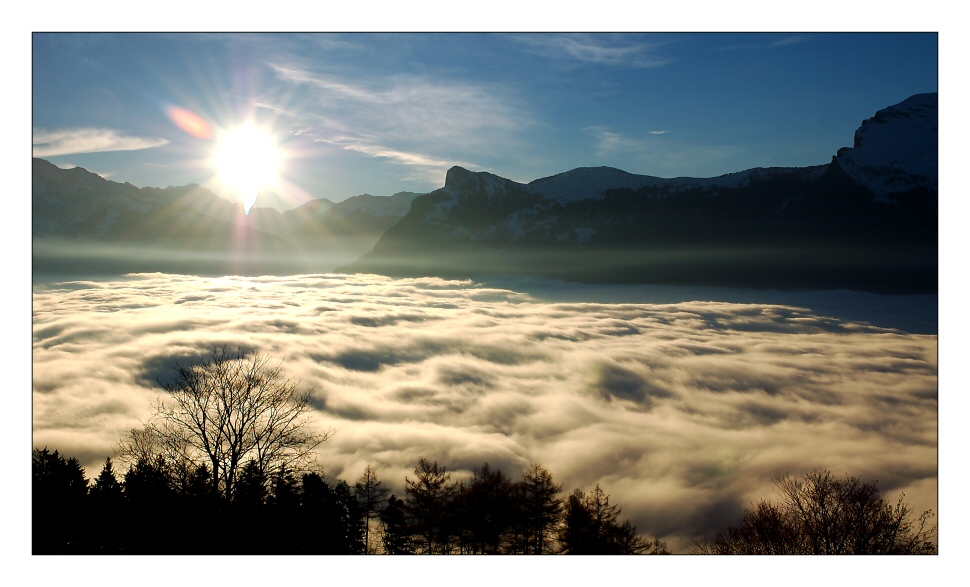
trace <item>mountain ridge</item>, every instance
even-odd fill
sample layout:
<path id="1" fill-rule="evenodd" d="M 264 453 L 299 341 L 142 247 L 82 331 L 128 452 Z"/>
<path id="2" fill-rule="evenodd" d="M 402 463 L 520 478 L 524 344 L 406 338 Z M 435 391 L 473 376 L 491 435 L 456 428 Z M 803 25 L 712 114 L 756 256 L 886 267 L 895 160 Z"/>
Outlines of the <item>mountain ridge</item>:
<path id="1" fill-rule="evenodd" d="M 891 293 L 936 291 L 938 218 L 936 94 L 918 94 L 862 122 L 851 149 L 840 149 L 828 164 L 805 167 L 754 168 L 711 178 L 662 178 L 632 174 L 610 167 L 581 167 L 524 184 L 486 172 L 473 172 L 457 166 L 448 170 L 444 187 L 415 199 L 409 213 L 383 234 L 372 250 L 339 271 L 401 275 L 433 275 L 467 278 L 495 273 L 530 274 L 577 281 L 658 283 L 792 289 L 858 289 Z"/>
<path id="2" fill-rule="evenodd" d="M 758 167 L 709 178 L 664 178 L 635 174 L 609 166 L 581 167 L 524 183 L 454 165 L 446 173 L 444 186 L 427 194 L 404 192 L 382 197 L 364 194 L 336 203 L 321 197 L 285 212 L 257 206 L 246 216 L 241 207 L 198 185 L 141 188 L 109 180 L 81 168 L 61 169 L 42 159 L 33 159 L 33 227 L 35 270 L 51 249 L 35 243 L 96 243 L 146 249 L 195 256 L 234 256 L 232 270 L 245 273 L 331 270 L 466 278 L 492 274 L 527 274 L 575 281 L 729 286 L 791 289 L 848 288 L 891 293 L 936 292 L 938 243 L 938 133 L 937 94 L 917 94 L 862 121 L 850 146 L 838 150 L 829 163 L 805 167 Z M 136 270 L 157 270 L 155 261 L 134 264 Z M 206 270 L 219 272 L 223 266 L 213 261 Z M 322 259 L 344 259 L 330 268 Z"/>
<path id="3" fill-rule="evenodd" d="M 62 169 L 48 161 L 34 157 L 32 164 L 32 232 L 35 271 L 54 272 L 73 269 L 79 261 L 92 271 L 109 273 L 159 270 L 216 273 L 223 271 L 248 274 L 268 272 L 321 270 L 351 261 L 370 249 L 387 226 L 403 216 L 416 194 L 403 192 L 389 197 L 364 194 L 336 203 L 322 197 L 281 213 L 274 208 L 254 207 L 247 216 L 241 203 L 228 201 L 200 185 L 137 188 L 131 184 L 109 180 L 80 167 Z"/>

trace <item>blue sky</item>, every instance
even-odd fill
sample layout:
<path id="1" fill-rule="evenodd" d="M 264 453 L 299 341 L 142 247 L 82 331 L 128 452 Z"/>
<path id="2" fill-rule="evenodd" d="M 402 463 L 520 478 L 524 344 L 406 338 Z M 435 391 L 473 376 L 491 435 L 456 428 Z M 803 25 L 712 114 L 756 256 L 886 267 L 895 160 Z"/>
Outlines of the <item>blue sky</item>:
<path id="1" fill-rule="evenodd" d="M 256 204 L 286 208 L 320 196 L 337 201 L 362 193 L 389 195 L 403 190 L 423 192 L 442 187 L 446 170 L 454 164 L 525 182 L 580 167 L 606 165 L 646 175 L 708 177 L 759 166 L 804 166 L 827 163 L 838 148 L 849 145 L 861 120 L 916 93 L 938 91 L 938 36 L 934 33 L 798 33 L 524 34 L 520 33 L 404 34 L 32 34 L 33 154 L 65 167 L 77 165 L 116 181 L 158 187 L 199 183 L 220 191 L 211 160 L 218 136 L 250 120 L 271 132 L 283 156 L 275 201 L 266 196 Z M 180 129 L 171 114 L 175 107 L 194 114 L 208 123 L 213 135 L 204 139 Z"/>

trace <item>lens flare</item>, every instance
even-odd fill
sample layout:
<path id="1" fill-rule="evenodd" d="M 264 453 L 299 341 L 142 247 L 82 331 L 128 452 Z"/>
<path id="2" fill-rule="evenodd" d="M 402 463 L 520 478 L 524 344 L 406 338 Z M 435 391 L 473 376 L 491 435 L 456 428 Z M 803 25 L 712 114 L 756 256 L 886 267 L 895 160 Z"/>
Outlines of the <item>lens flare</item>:
<path id="1" fill-rule="evenodd" d="M 176 106 L 169 105 L 165 107 L 165 111 L 168 117 L 182 130 L 192 136 L 202 139 L 210 139 L 214 134 L 211 126 L 201 117 L 189 110 Z"/>

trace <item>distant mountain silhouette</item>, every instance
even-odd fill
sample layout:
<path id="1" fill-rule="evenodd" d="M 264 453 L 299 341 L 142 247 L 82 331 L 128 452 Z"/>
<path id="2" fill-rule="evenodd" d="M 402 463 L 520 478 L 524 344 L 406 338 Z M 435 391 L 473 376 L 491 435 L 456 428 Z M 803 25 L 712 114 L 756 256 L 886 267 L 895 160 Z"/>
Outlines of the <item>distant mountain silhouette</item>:
<path id="1" fill-rule="evenodd" d="M 417 194 L 402 193 L 389 197 L 361 195 L 336 204 L 326 199 L 316 199 L 283 213 L 271 208 L 254 207 L 247 216 L 241 203 L 233 203 L 198 185 L 163 188 L 138 188 L 130 184 L 110 181 L 81 168 L 61 169 L 46 160 L 33 159 L 32 220 L 35 272 L 86 271 L 108 274 L 133 271 L 169 271 L 195 273 L 236 273 L 249 274 L 331 270 L 339 261 L 348 262 L 371 248 L 386 228 L 402 217 Z"/>
<path id="2" fill-rule="evenodd" d="M 768 288 L 851 289 L 893 293 L 936 292 L 938 275 L 937 94 L 918 94 L 867 119 L 856 133 L 853 147 L 840 149 L 829 164 L 800 168 L 757 168 L 713 178 L 664 178 L 636 175 L 608 167 L 578 169 L 522 184 L 487 173 L 454 167 L 448 171 L 444 187 L 415 199 L 408 214 L 384 233 L 371 252 L 340 270 L 400 275 L 480 276 L 486 274 L 526 274 L 593 282 L 628 282 Z"/>

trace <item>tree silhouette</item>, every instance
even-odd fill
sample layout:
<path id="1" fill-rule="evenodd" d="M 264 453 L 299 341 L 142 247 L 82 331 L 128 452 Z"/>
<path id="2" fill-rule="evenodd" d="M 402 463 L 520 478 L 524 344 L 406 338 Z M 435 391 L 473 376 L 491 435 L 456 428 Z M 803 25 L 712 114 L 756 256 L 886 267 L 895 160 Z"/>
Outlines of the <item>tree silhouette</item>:
<path id="1" fill-rule="evenodd" d="M 127 544 L 126 551 L 137 554 L 173 554 L 193 550 L 193 545 L 175 537 L 181 530 L 171 522 L 187 512 L 176 503 L 178 495 L 175 481 L 171 474 L 171 469 L 162 457 L 151 460 L 142 460 L 129 468 L 124 477 L 123 493 L 125 504 L 125 517 L 118 531 L 125 536 Z"/>
<path id="2" fill-rule="evenodd" d="M 190 453 L 186 435 L 168 422 L 158 420 L 143 427 L 130 429 L 120 440 L 115 452 L 119 460 L 133 468 L 140 462 L 149 462 L 157 466 L 164 466 L 176 491 L 182 493 L 188 491 L 189 484 L 197 481 L 198 470 L 207 464 L 203 461 L 194 461 L 189 457 Z"/>
<path id="3" fill-rule="evenodd" d="M 643 554 L 651 551 L 652 547 L 658 553 L 666 553 L 666 545 L 659 541 L 648 543 L 638 536 L 635 527 L 628 521 L 619 524 L 618 515 L 621 510 L 618 506 L 609 502 L 609 496 L 597 484 L 592 492 L 587 495 L 578 488 L 567 498 L 559 536 L 561 551 L 566 554 Z"/>
<path id="4" fill-rule="evenodd" d="M 94 479 L 88 492 L 89 505 L 88 532 L 89 550 L 102 553 L 116 553 L 121 551 L 122 543 L 118 534 L 119 522 L 124 514 L 123 487 L 115 475 L 112 460 L 108 456 L 99 475 Z"/>
<path id="5" fill-rule="evenodd" d="M 280 513 L 284 512 L 291 513 L 299 507 L 300 499 L 300 488 L 297 481 L 292 472 L 285 469 L 280 469 L 277 473 L 273 481 L 271 494 L 268 499 L 268 503 Z"/>
<path id="6" fill-rule="evenodd" d="M 415 553 L 415 547 L 412 537 L 412 530 L 408 511 L 405 503 L 391 495 L 380 515 L 383 528 L 381 536 L 382 544 L 385 553 L 395 555 Z"/>
<path id="7" fill-rule="evenodd" d="M 243 467 L 237 480 L 230 509 L 231 514 L 223 523 L 228 527 L 232 527 L 237 535 L 248 537 L 246 541 L 236 541 L 235 545 L 236 549 L 227 554 L 291 553 L 282 544 L 289 544 L 286 539 L 290 534 L 279 525 L 280 516 L 274 516 L 269 501 L 270 493 L 269 480 L 251 459 Z M 211 493 L 211 483 L 208 487 Z"/>
<path id="8" fill-rule="evenodd" d="M 279 470 L 270 481 L 270 491 L 266 498 L 263 535 L 267 537 L 262 546 L 263 552 L 270 554 L 294 554 L 298 552 L 303 538 L 303 533 L 306 529 L 305 524 L 298 527 L 296 532 L 291 532 L 294 523 L 300 521 L 301 489 L 299 482 L 292 472 L 284 468 Z M 254 469 L 258 470 L 258 466 L 254 465 Z"/>
<path id="9" fill-rule="evenodd" d="M 446 553 L 450 550 L 449 543 L 451 532 L 449 516 L 456 490 L 456 485 L 448 482 L 451 476 L 444 466 L 439 466 L 436 460 L 432 463 L 421 457 L 414 471 L 416 480 L 405 477 L 407 497 L 405 503 L 414 527 L 417 551 L 429 554 Z"/>
<path id="10" fill-rule="evenodd" d="M 32 550 L 34 554 L 46 554 L 76 552 L 84 536 L 83 523 L 86 517 L 85 509 L 88 486 L 84 470 L 75 457 L 66 459 L 56 450 L 52 453 L 46 448 L 32 450 Z"/>
<path id="11" fill-rule="evenodd" d="M 524 543 L 521 552 L 532 554 L 545 554 L 553 551 L 555 542 L 554 537 L 562 515 L 562 500 L 559 496 L 561 485 L 554 483 L 551 472 L 535 462 L 526 469 L 521 480 L 517 484 L 520 518 Z"/>
<path id="12" fill-rule="evenodd" d="M 462 522 L 467 534 L 468 550 L 473 554 L 498 554 L 512 526 L 515 512 L 515 499 L 512 482 L 499 470 L 493 469 L 486 462 L 482 467 L 475 470 L 467 488 L 462 487 L 460 503 L 463 510 Z"/>
<path id="13" fill-rule="evenodd" d="M 266 475 L 254 460 L 249 460 L 243 467 L 236 483 L 236 487 L 233 498 L 233 503 L 242 509 L 251 511 L 264 507 L 268 494 L 268 479 Z"/>
<path id="14" fill-rule="evenodd" d="M 304 530 L 301 545 L 303 552 L 318 554 L 359 554 L 363 552 L 363 514 L 348 484 L 344 480 L 332 485 L 318 473 L 312 472 L 303 475 L 302 480 L 301 513 L 300 518 Z"/>
<path id="15" fill-rule="evenodd" d="M 370 521 L 380 518 L 380 513 L 386 503 L 389 489 L 384 487 L 372 467 L 368 465 L 355 484 L 354 491 L 358 502 L 364 514 L 365 524 L 364 533 L 365 554 L 371 554 L 369 539 L 370 531 Z"/>
<path id="16" fill-rule="evenodd" d="M 162 383 L 168 395 L 154 404 L 154 414 L 146 429 L 122 448 L 128 454 L 154 450 L 167 457 L 170 464 L 189 463 L 188 474 L 204 465 L 209 467 L 213 489 L 231 502 L 237 478 L 244 463 L 251 460 L 260 471 L 269 477 L 286 468 L 293 469 L 306 465 L 310 451 L 328 438 L 332 432 L 317 434 L 311 430 L 308 413 L 312 411 L 309 392 L 299 392 L 296 383 L 284 376 L 280 365 L 270 364 L 270 358 L 255 352 L 248 354 L 223 348 L 213 350 L 210 356 L 193 365 L 175 367 L 175 383 Z"/>
<path id="17" fill-rule="evenodd" d="M 828 470 L 815 470 L 799 479 L 789 476 L 774 479 L 781 494 L 780 503 L 775 504 L 763 500 L 753 509 L 746 509 L 739 524 L 720 530 L 708 542 L 695 548 L 696 552 L 715 554 L 931 554 L 937 552 L 933 540 L 936 534 L 936 526 L 928 527 L 932 511 L 927 511 L 915 517 L 901 496 L 894 506 L 881 498 L 875 482 L 865 483 L 854 477 L 836 479 Z"/>
<path id="18" fill-rule="evenodd" d="M 107 457 L 100 473 L 94 480 L 92 485 L 89 490 L 89 494 L 93 497 L 107 501 L 110 501 L 121 497 L 122 491 L 122 486 L 114 474 L 112 461 L 110 457 Z"/>
<path id="19" fill-rule="evenodd" d="M 406 500 L 388 494 L 369 465 L 353 488 L 344 480 L 329 481 L 319 472 L 306 472 L 297 477 L 296 472 L 281 466 L 271 480 L 253 457 L 238 472 L 231 502 L 218 493 L 206 463 L 186 469 L 170 465 L 151 442 L 134 443 L 150 435 L 131 435 L 132 446 L 150 447 L 140 453 L 134 449 L 126 455 L 142 454 L 118 482 L 110 456 L 89 486 L 78 460 L 44 448 L 32 450 L 33 553 L 38 554 L 363 554 L 369 551 L 368 521 L 381 519 L 380 549 L 387 554 L 462 553 L 669 554 L 665 541 L 643 539 L 629 520 L 619 520 L 620 508 L 598 484 L 588 494 L 577 488 L 563 500 L 550 472 L 536 463 L 529 466 L 517 483 L 487 463 L 473 470 L 470 478 L 455 484 L 445 467 L 421 457 L 413 479 L 405 477 Z M 743 512 L 739 523 L 722 529 L 692 552 L 720 554 L 935 554 L 936 525 L 930 526 L 931 510 L 916 516 L 900 496 L 895 504 L 885 502 L 874 483 L 847 476 L 839 480 L 826 470 L 817 470 L 798 478 L 787 476 L 774 479 L 780 495 L 776 502 L 764 500 Z M 212 532 L 186 531 L 186 522 L 205 520 L 233 540 L 212 540 Z"/>

